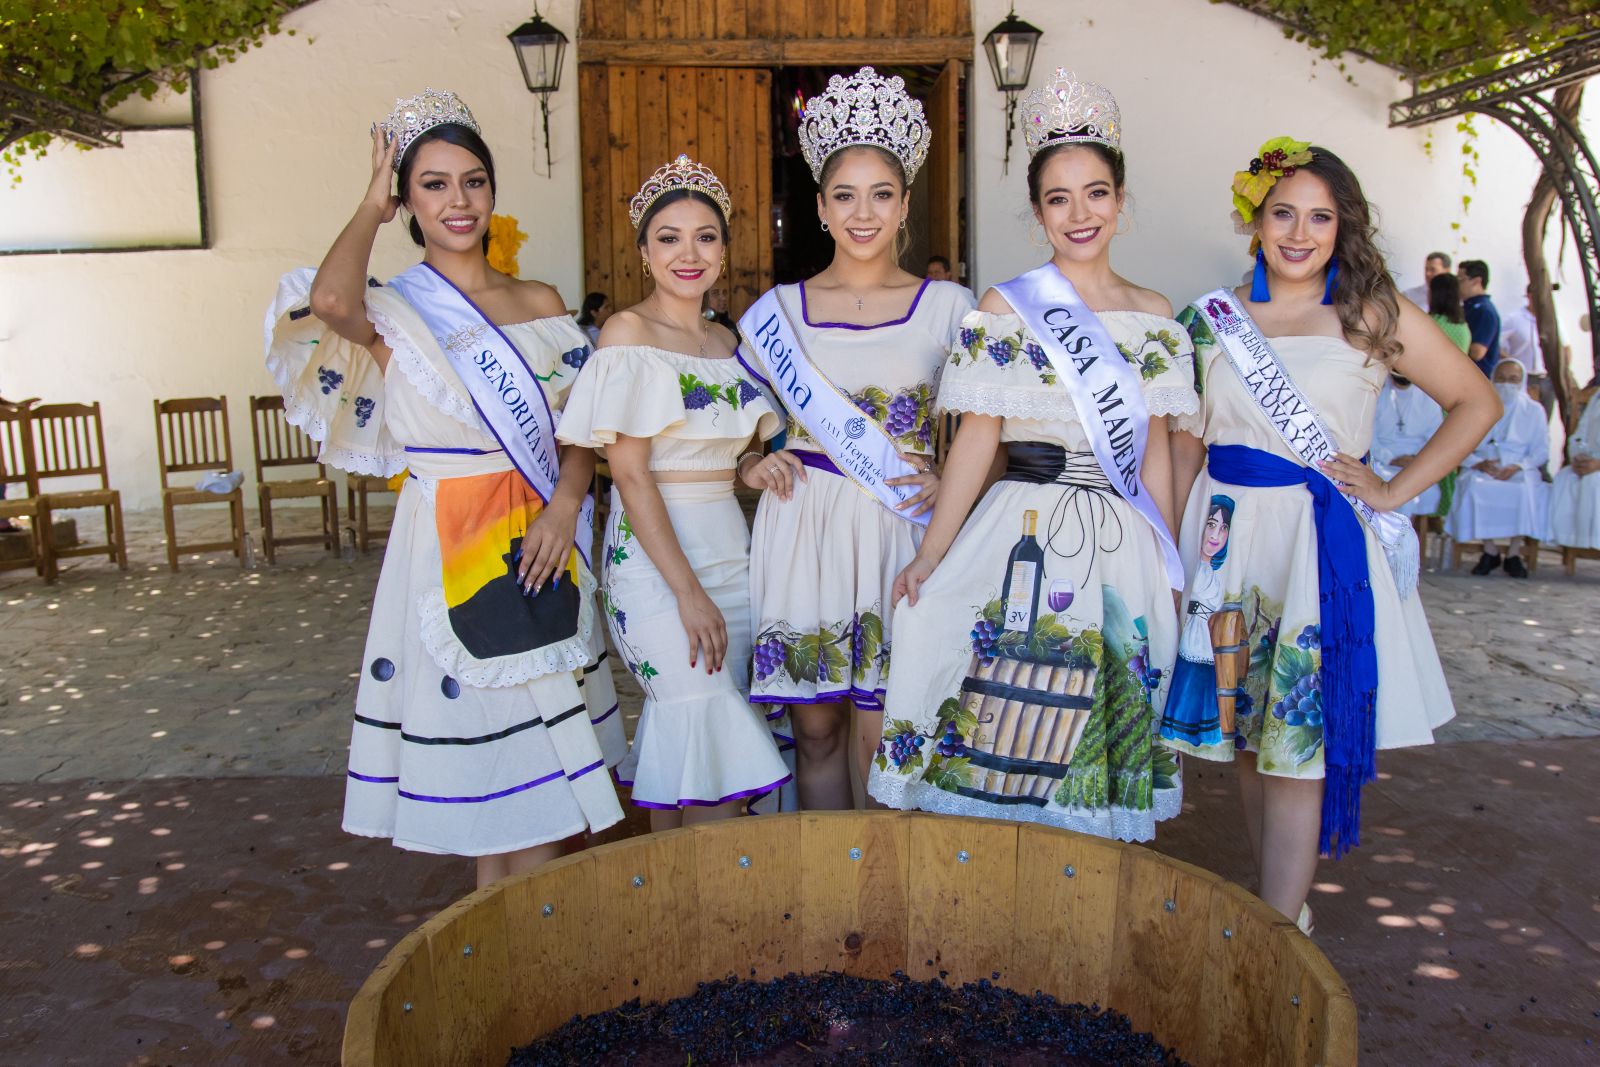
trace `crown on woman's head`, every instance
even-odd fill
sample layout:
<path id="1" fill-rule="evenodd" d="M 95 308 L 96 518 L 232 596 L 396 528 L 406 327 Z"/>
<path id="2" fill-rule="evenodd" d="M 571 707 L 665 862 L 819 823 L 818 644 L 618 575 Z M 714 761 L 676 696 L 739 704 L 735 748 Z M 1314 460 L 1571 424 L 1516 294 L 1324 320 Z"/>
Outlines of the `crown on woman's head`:
<path id="1" fill-rule="evenodd" d="M 871 66 L 865 66 L 849 77 L 833 75 L 823 93 L 806 101 L 798 133 L 803 153 L 815 179 L 820 183 L 823 166 L 830 156 L 843 148 L 865 145 L 890 151 L 900 162 L 910 184 L 927 157 L 933 136 L 920 102 L 908 95 L 902 77 L 881 78 Z"/>
<path id="2" fill-rule="evenodd" d="M 687 154 L 680 153 L 676 158 L 653 173 L 629 202 L 629 215 L 631 223 L 636 229 L 652 204 L 662 196 L 674 190 L 685 189 L 705 195 L 715 202 L 725 222 L 731 220 L 731 200 L 726 189 L 712 170 L 704 165 L 693 161 Z"/>
<path id="3" fill-rule="evenodd" d="M 481 136 L 481 128 L 463 101 L 451 91 L 434 89 L 429 87 L 414 97 L 397 99 L 394 110 L 381 124 L 396 141 L 392 167 L 397 171 L 409 146 L 423 133 L 439 125 L 454 124 L 463 126 Z"/>
<path id="4" fill-rule="evenodd" d="M 1121 126 L 1119 106 L 1110 91 L 1102 85 L 1080 81 L 1064 68 L 1057 68 L 1054 81 L 1028 93 L 1019 105 L 1025 142 L 1030 157 L 1053 144 L 1087 142 L 1098 143 L 1119 151 Z"/>

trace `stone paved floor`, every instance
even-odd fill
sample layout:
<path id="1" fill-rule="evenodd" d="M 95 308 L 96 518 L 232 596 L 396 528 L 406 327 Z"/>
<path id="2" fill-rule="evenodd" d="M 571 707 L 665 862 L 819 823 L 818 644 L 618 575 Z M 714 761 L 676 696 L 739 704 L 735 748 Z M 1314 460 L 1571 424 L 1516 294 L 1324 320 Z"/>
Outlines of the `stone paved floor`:
<path id="1" fill-rule="evenodd" d="M 0 1064 L 334 1064 L 345 1002 L 397 936 L 471 887 L 469 866 L 343 835 L 337 828 L 349 713 L 379 555 L 347 561 L 308 547 L 282 549 L 279 565 L 242 571 L 230 557 L 212 554 L 166 571 L 157 515 L 131 514 L 129 573 L 97 560 L 70 561 L 58 586 L 45 587 L 25 571 L 0 572 Z M 1367 847 L 1318 873 L 1319 941 L 1351 984 L 1361 1015 L 1363 1063 L 1542 1065 L 1600 1063 L 1600 912 L 1594 876 L 1600 829 L 1594 768 L 1600 760 L 1600 621 L 1594 618 L 1600 563 L 1584 563 L 1570 580 L 1551 556 L 1530 582 L 1429 574 L 1423 593 L 1461 714 L 1436 747 L 1383 756 L 1384 780 L 1370 791 Z M 1163 827 L 1159 849 L 1243 879 L 1250 862 L 1234 828 L 1235 803 L 1229 771 L 1190 765 L 1185 817 Z M 636 715 L 639 695 L 622 676 L 624 708 Z M 642 829 L 638 814 L 608 836 Z"/>

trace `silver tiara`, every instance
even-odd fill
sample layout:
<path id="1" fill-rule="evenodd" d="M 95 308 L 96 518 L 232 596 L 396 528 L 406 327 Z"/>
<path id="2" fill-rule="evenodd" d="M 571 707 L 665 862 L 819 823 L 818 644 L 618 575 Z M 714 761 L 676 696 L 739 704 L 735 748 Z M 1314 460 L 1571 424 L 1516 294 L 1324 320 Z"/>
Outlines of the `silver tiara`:
<path id="1" fill-rule="evenodd" d="M 662 166 L 650 176 L 629 203 L 630 222 L 636 228 L 652 204 L 662 196 L 674 190 L 685 189 L 708 196 L 717 204 L 725 222 L 731 217 L 731 200 L 725 187 L 710 168 L 695 162 L 688 155 L 680 153 L 673 161 Z"/>
<path id="2" fill-rule="evenodd" d="M 393 158 L 393 168 L 398 171 L 408 147 L 423 133 L 439 125 L 454 124 L 463 126 L 481 136 L 481 128 L 463 101 L 451 91 L 425 88 L 416 97 L 397 99 L 394 110 L 381 124 L 397 141 Z"/>
<path id="3" fill-rule="evenodd" d="M 1079 80 L 1063 68 L 1058 68 L 1053 82 L 1027 93 L 1019 106 L 1025 142 L 1030 156 L 1051 145 L 1060 143 L 1087 142 L 1099 143 L 1120 151 L 1120 110 L 1114 97 L 1104 86 Z"/>
<path id="4" fill-rule="evenodd" d="M 820 183 L 823 166 L 831 155 L 844 148 L 865 145 L 890 151 L 901 163 L 908 183 L 912 181 L 928 155 L 932 134 L 920 102 L 908 95 L 900 75 L 885 79 L 867 65 L 848 78 L 833 74 L 824 92 L 806 102 L 798 133 L 803 153 L 815 179 Z"/>

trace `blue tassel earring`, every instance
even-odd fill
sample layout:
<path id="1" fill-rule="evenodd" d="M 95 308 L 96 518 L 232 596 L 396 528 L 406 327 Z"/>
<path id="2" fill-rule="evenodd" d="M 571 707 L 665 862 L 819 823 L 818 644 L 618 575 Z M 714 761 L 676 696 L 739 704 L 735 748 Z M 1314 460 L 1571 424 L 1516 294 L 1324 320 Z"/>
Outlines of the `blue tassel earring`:
<path id="1" fill-rule="evenodd" d="M 1321 302 L 1324 306 L 1334 304 L 1334 296 L 1339 267 L 1339 262 L 1336 256 L 1330 258 L 1326 276 L 1325 292 Z"/>
<path id="2" fill-rule="evenodd" d="M 1259 247 L 1256 252 L 1255 261 L 1250 298 L 1253 303 L 1271 302 L 1271 296 L 1268 284 L 1264 253 Z"/>

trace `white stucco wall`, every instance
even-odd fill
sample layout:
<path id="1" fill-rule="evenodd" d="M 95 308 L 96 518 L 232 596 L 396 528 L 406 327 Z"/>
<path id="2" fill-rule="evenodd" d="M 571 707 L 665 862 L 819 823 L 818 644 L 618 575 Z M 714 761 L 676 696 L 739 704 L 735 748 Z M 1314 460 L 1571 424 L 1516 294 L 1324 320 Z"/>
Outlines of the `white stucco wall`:
<path id="1" fill-rule="evenodd" d="M 1434 248 L 1491 265 L 1491 290 L 1503 312 L 1520 305 L 1526 284 L 1520 237 L 1521 218 L 1539 168 L 1534 156 L 1512 132 L 1481 117 L 1476 121 L 1482 163 L 1476 190 L 1461 176 L 1462 140 L 1452 119 L 1418 131 L 1387 128 L 1387 104 L 1409 95 L 1409 86 L 1386 69 L 1352 60 L 1353 85 L 1309 48 L 1286 39 L 1276 25 L 1234 7 L 1197 0 L 1135 0 L 1117 5 L 1086 0 L 1023 0 L 1018 13 L 1044 31 L 1032 73 L 1037 85 L 1062 66 L 1112 89 L 1121 106 L 1133 229 L 1114 244 L 1114 262 L 1126 277 L 1167 294 L 1177 307 L 1219 284 L 1236 281 L 1249 266 L 1246 238 L 1234 235 L 1229 218 L 1231 178 L 1270 137 L 1287 134 L 1327 146 L 1350 163 L 1379 212 L 1383 242 L 1403 288 L 1420 283 L 1423 259 Z M 1002 175 L 1004 96 L 995 89 L 980 49 L 972 112 L 975 184 L 986 193 L 975 198 L 975 279 L 981 288 L 1039 263 L 1041 252 L 1030 246 L 1025 152 L 1016 134 L 1009 175 Z M 1569 246 L 1557 296 L 1563 339 L 1572 344 L 1578 378 L 1588 381 L 1590 341 L 1575 328 L 1585 305 L 1581 268 Z M 980 38 L 1006 15 L 1011 0 L 974 0 L 976 35 Z M 1590 100 L 1585 127 L 1592 144 L 1600 144 L 1600 104 Z M 1464 191 L 1474 197 L 1469 212 L 1460 210 Z M 1556 268 L 1556 241 L 1547 254 Z"/>
<path id="2" fill-rule="evenodd" d="M 280 272 L 316 263 L 359 200 L 368 179 L 367 125 L 388 112 L 395 97 L 429 84 L 458 90 L 480 119 L 498 159 L 501 213 L 515 214 L 531 238 L 521 251 L 522 273 L 556 283 L 572 307 L 582 298 L 577 78 L 572 48 L 551 115 L 555 176 L 545 176 L 543 147 L 533 142 L 537 111 L 504 35 L 532 10 L 524 0 L 320 0 L 285 19 L 296 31 L 203 78 L 205 145 L 214 247 L 205 251 L 0 258 L 0 389 L 5 395 L 104 401 L 113 476 L 131 508 L 155 505 L 158 485 L 151 399 L 226 393 L 233 405 L 237 467 L 251 463 L 245 398 L 273 387 L 261 364 L 261 318 Z M 1046 30 L 1034 79 L 1063 64 L 1110 86 L 1122 104 L 1135 228 L 1115 245 L 1119 270 L 1181 302 L 1245 270 L 1244 243 L 1228 225 L 1228 183 L 1259 142 L 1280 132 L 1312 137 L 1346 155 L 1383 211 L 1385 236 L 1404 285 L 1418 281 L 1423 253 L 1434 247 L 1490 261 L 1501 298 L 1522 292 L 1519 222 L 1535 172 L 1534 158 L 1513 135 L 1481 122 L 1482 179 L 1459 237 L 1449 227 L 1460 215 L 1459 137 L 1448 123 L 1436 128 L 1432 156 L 1423 152 L 1424 132 L 1387 130 L 1385 106 L 1405 89 L 1382 68 L 1358 67 L 1355 87 L 1265 21 L 1207 0 L 1025 0 L 1019 13 Z M 979 50 L 972 73 L 972 275 L 980 286 L 1005 279 L 1038 261 L 1028 241 L 1024 148 L 1017 142 L 1008 176 L 1000 175 L 1003 105 Z M 139 153 L 99 153 L 91 168 L 65 150 L 25 170 L 26 213 L 144 215 Z M 1581 276 L 1569 251 L 1561 321 L 1585 380 L 1587 341 L 1572 328 L 1582 307 Z M 397 225 L 380 234 L 373 272 L 385 277 L 414 261 L 417 252 Z M 575 37 L 578 0 L 545 0 L 544 15 Z M 1003 17 L 1009 0 L 974 0 L 977 38 Z M 162 165 L 180 174 L 190 148 L 180 133 Z M 29 221 L 37 231 L 64 232 L 81 218 Z M 0 210 L 5 236 L 14 236 L 20 198 Z"/>

